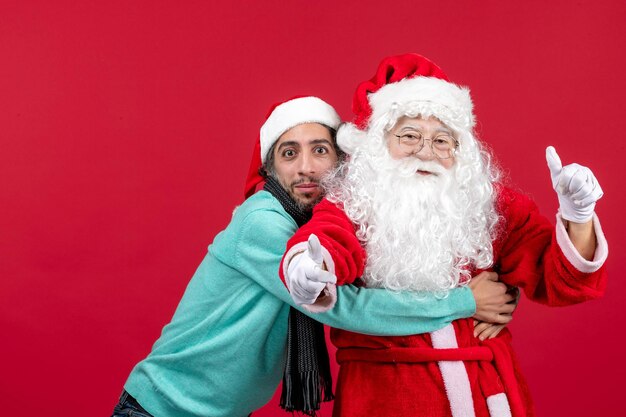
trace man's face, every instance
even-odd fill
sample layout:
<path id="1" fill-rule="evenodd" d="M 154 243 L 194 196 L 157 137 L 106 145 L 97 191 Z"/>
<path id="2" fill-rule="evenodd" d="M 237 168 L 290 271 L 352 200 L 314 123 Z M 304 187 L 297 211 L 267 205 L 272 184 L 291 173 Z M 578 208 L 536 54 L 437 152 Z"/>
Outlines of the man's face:
<path id="1" fill-rule="evenodd" d="M 454 137 L 453 131 L 434 117 L 423 119 L 418 117 L 412 118 L 404 116 L 397 120 L 396 124 L 386 135 L 387 143 L 390 155 L 392 158 L 397 160 L 409 157 L 415 157 L 423 161 L 433 161 L 448 169 L 453 166 L 455 161 L 453 156 L 447 159 L 438 159 L 431 148 L 432 140 L 440 135 L 447 135 Z M 424 146 L 417 152 L 407 155 L 406 146 L 401 145 L 399 139 L 396 135 L 407 137 L 423 136 L 425 141 Z M 422 175 L 432 175 L 433 173 L 427 170 L 419 170 L 418 173 Z M 418 145 L 414 149 L 418 149 Z"/>
<path id="2" fill-rule="evenodd" d="M 331 134 L 327 127 L 316 123 L 306 123 L 295 126 L 282 134 L 274 146 L 274 173 L 281 184 L 301 208 L 310 208 L 322 198 L 322 190 L 319 184 L 319 180 L 326 172 L 335 167 L 338 159 L 332 140 Z"/>

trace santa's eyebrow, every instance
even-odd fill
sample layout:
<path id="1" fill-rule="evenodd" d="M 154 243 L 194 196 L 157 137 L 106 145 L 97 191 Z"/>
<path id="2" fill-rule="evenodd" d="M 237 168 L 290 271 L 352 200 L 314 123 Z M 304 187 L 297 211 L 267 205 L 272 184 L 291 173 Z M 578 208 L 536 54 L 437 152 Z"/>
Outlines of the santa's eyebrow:
<path id="1" fill-rule="evenodd" d="M 452 130 L 446 127 L 441 126 L 443 127 L 438 127 L 433 130 L 437 133 L 444 133 L 448 134 L 452 136 L 453 134 Z M 400 133 L 406 130 L 414 130 L 419 132 L 423 132 L 422 128 L 418 126 L 408 125 L 409 126 L 404 126 L 400 129 Z"/>

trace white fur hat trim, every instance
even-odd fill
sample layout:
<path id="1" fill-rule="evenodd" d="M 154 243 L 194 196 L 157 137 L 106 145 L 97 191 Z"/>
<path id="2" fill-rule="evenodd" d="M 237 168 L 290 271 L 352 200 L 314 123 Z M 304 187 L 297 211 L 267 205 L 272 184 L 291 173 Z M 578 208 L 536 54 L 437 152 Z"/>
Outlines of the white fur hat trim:
<path id="1" fill-rule="evenodd" d="M 406 78 L 400 81 L 385 85 L 377 91 L 369 96 L 369 102 L 372 109 L 372 115 L 370 119 L 370 125 L 385 117 L 389 117 L 393 112 L 393 124 L 397 118 L 407 113 L 414 114 L 420 114 L 424 116 L 434 116 L 455 130 L 472 130 L 474 123 L 473 106 L 469 90 L 438 78 L 430 77 L 417 77 L 413 78 Z"/>
<path id="2" fill-rule="evenodd" d="M 276 107 L 263 125 L 260 130 L 260 137 L 261 159 L 264 164 L 268 151 L 281 135 L 291 128 L 304 123 L 318 123 L 323 124 L 333 129 L 337 129 L 341 121 L 334 108 L 319 98 L 310 96 L 308 97 L 297 98 L 283 103 Z"/>

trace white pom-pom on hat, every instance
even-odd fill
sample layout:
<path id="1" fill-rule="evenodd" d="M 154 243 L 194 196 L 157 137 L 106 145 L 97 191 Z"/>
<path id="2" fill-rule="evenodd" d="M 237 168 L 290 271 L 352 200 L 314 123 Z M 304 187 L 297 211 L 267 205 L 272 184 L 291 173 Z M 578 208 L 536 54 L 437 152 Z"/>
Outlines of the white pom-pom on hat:
<path id="1" fill-rule="evenodd" d="M 357 128 L 357 126 L 352 123 L 343 123 L 337 131 L 337 144 L 341 150 L 347 154 L 353 154 L 357 147 L 361 145 L 364 141 L 366 137 L 366 132 Z"/>

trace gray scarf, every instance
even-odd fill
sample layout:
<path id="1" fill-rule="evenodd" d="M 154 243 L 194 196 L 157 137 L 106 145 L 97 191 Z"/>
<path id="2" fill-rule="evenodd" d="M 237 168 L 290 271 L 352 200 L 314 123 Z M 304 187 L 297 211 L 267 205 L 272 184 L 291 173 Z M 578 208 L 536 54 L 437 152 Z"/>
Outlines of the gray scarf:
<path id="1" fill-rule="evenodd" d="M 283 379 L 280 406 L 287 411 L 300 412 L 309 416 L 315 416 L 320 407 L 321 402 L 334 399 L 332 391 L 332 379 L 323 325 L 291 307 L 288 322 L 287 356 Z M 311 218 L 312 213 L 302 211 L 292 198 L 276 179 L 268 176 L 264 189 L 274 196 L 281 204 L 285 210 L 296 222 L 299 228 Z"/>

